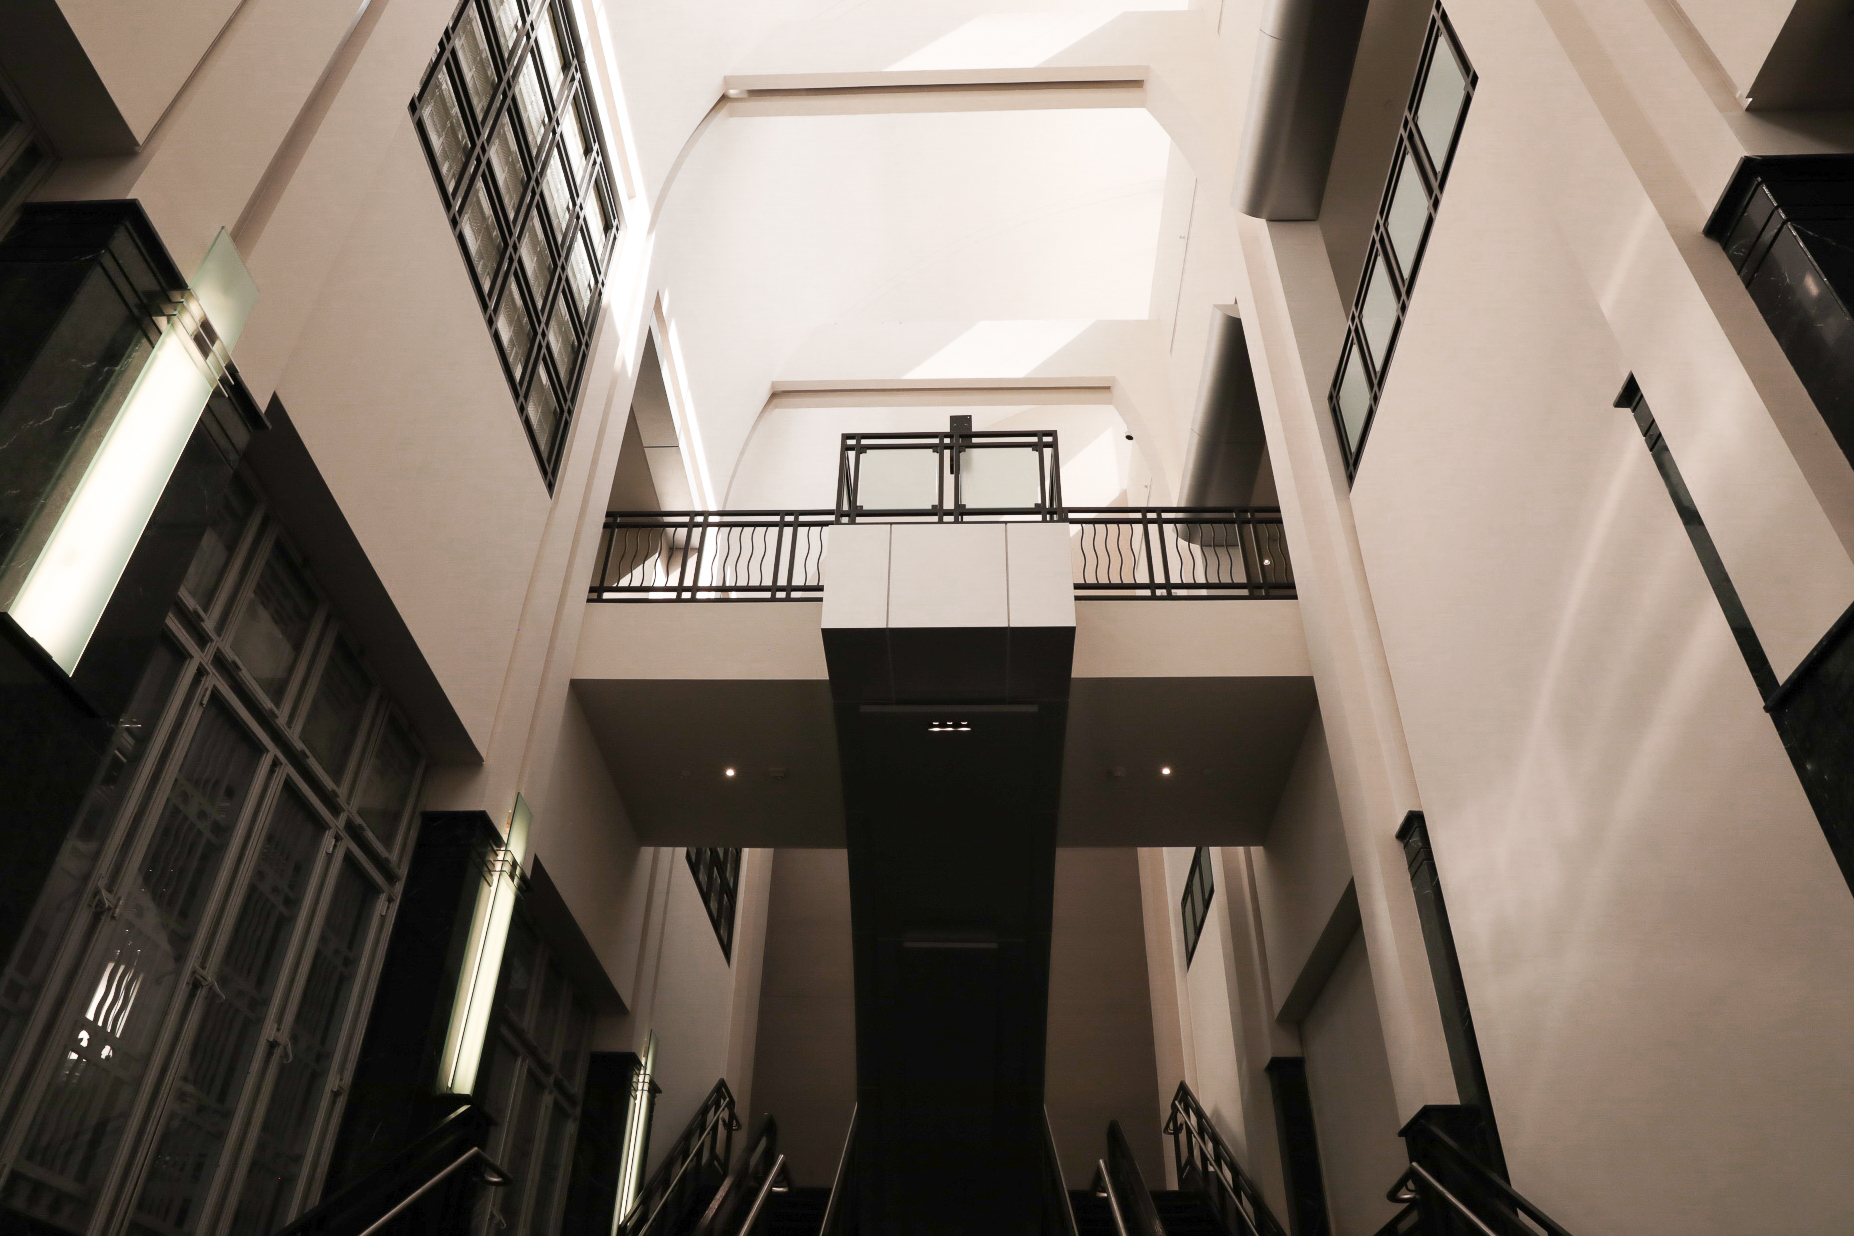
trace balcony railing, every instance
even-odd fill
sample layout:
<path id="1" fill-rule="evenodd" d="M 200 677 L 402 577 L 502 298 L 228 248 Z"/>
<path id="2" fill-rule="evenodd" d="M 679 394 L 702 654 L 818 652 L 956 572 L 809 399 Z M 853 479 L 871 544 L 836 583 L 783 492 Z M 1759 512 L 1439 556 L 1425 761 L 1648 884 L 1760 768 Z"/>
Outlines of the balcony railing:
<path id="1" fill-rule="evenodd" d="M 611 512 L 607 515 L 590 601 L 697 601 L 818 600 L 823 594 L 826 528 L 852 519 L 832 510 L 772 511 Z M 1073 577 L 1078 599 L 1292 599 L 1296 592 L 1279 508 L 1116 508 L 1055 508 L 1049 521 L 1070 524 Z"/>
<path id="2" fill-rule="evenodd" d="M 599 559 L 589 599 L 596 601 L 799 600 L 821 598 L 825 529 L 837 520 L 831 510 L 771 511 L 612 512 L 607 515 Z"/>

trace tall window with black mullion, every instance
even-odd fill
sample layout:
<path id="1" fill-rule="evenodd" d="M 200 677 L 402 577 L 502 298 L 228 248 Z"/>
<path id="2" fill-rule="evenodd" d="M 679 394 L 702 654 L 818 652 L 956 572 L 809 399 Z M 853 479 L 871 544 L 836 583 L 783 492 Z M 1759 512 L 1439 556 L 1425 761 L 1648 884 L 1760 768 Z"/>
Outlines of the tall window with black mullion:
<path id="1" fill-rule="evenodd" d="M 1348 476 L 1353 476 L 1380 399 L 1432 225 L 1477 79 L 1440 4 L 1432 11 L 1416 78 L 1404 114 L 1361 279 L 1349 314 L 1347 336 L 1328 396 L 1343 450 Z"/>
<path id="2" fill-rule="evenodd" d="M 410 106 L 533 449 L 550 488 L 559 469 L 570 417 L 582 380 L 606 264 L 619 229 L 611 173 L 587 81 L 583 51 L 569 6 L 562 0 L 463 0 Z"/>
<path id="3" fill-rule="evenodd" d="M 731 948 L 734 936 L 735 918 L 742 853 L 740 848 L 719 848 L 691 847 L 686 850 L 686 858 L 724 956 L 731 961 Z"/>

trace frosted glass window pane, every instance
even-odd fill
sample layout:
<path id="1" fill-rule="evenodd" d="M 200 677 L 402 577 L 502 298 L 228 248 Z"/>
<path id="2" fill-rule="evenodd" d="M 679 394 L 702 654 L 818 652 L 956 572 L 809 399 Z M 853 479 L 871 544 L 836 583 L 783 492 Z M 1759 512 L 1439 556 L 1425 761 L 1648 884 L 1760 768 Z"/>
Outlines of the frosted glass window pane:
<path id="1" fill-rule="evenodd" d="M 1370 409 L 1370 391 L 1357 346 L 1353 345 L 1349 350 L 1337 393 L 1337 400 L 1349 451 L 1355 452 L 1358 447 Z"/>
<path id="2" fill-rule="evenodd" d="M 1385 262 L 1381 258 L 1373 263 L 1367 290 L 1359 315 L 1359 321 L 1369 343 L 1374 366 L 1381 370 L 1397 323 L 1398 309 L 1398 298 Z"/>
<path id="3" fill-rule="evenodd" d="M 1439 171 L 1446 164 L 1458 119 L 1465 102 L 1466 77 L 1445 36 L 1438 32 L 1430 70 L 1416 114 L 1416 120 L 1433 163 Z"/>
<path id="4" fill-rule="evenodd" d="M 1385 226 L 1401 272 L 1408 279 L 1414 271 L 1429 216 L 1428 195 L 1413 155 L 1405 150 L 1385 220 Z"/>
<path id="5" fill-rule="evenodd" d="M 1040 500 L 1039 451 L 1019 448 L 966 449 L 960 456 L 962 504 L 968 508 L 1027 508 L 1036 506 Z"/>
<path id="6" fill-rule="evenodd" d="M 876 449 L 862 453 L 857 481 L 857 502 L 860 510 L 930 510 L 938 504 L 939 455 L 935 451 L 919 449 Z"/>

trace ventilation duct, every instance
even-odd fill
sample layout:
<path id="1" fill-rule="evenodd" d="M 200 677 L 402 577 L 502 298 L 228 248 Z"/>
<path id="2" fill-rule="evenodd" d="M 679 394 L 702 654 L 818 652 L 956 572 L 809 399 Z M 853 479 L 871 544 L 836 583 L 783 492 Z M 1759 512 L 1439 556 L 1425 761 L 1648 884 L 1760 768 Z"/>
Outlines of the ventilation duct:
<path id="1" fill-rule="evenodd" d="M 1244 214 L 1268 220 L 1310 220 L 1318 218 L 1365 15 L 1368 0 L 1269 0 L 1260 28 L 1248 111 L 1238 161 L 1233 204 Z"/>
<path id="2" fill-rule="evenodd" d="M 1186 506 L 1233 507 L 1252 505 L 1262 484 L 1266 461 L 1266 446 L 1257 395 L 1242 322 L 1235 306 L 1213 307 L 1212 322 L 1192 428 L 1187 444 L 1182 504 Z M 1272 500 L 1273 486 L 1264 487 Z"/>

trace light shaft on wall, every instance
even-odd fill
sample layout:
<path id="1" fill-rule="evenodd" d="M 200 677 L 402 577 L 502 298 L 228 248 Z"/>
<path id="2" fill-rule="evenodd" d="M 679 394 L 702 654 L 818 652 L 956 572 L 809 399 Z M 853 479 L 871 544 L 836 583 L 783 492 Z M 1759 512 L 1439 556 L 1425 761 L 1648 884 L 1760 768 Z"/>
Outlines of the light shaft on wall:
<path id="1" fill-rule="evenodd" d="M 41 551 L 6 608 L 16 622 L 67 674 L 74 673 L 213 391 L 225 373 L 224 364 L 254 304 L 257 290 L 228 235 L 222 229 L 178 310 L 168 320 L 131 391 L 60 511 Z"/>
<path id="2" fill-rule="evenodd" d="M 441 1064 L 440 1085 L 447 1093 L 468 1094 L 474 1091 L 516 898 L 521 862 L 525 854 L 531 816 L 524 799 L 518 794 L 511 814 L 505 845 L 492 852 L 483 884 L 479 888 Z"/>

